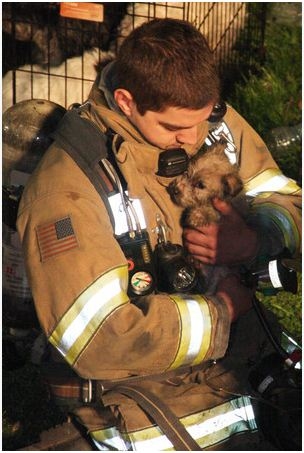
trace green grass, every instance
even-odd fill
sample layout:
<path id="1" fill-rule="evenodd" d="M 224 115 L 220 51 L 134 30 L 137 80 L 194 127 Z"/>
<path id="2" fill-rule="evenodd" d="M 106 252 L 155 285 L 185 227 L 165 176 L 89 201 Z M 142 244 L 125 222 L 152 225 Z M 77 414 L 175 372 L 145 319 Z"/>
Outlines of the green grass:
<path id="1" fill-rule="evenodd" d="M 298 274 L 298 293 L 296 295 L 284 292 L 280 292 L 274 296 L 263 296 L 258 294 L 258 298 L 265 306 L 273 311 L 276 315 L 280 323 L 294 338 L 300 345 L 302 341 L 302 288 L 301 290 L 302 283 L 302 279 L 301 274 Z"/>
<path id="2" fill-rule="evenodd" d="M 262 67 L 257 61 L 254 71 L 241 75 L 241 80 L 233 86 L 227 95 L 228 102 L 236 108 L 261 136 L 270 148 L 276 161 L 286 175 L 300 182 L 302 177 L 300 172 L 302 152 L 300 140 L 288 147 L 277 148 L 273 147 L 273 129 L 280 127 L 292 127 L 302 123 L 301 117 L 302 57 L 302 29 L 298 20 L 291 24 L 289 20 L 282 21 L 282 17 L 287 12 L 286 8 L 290 8 L 293 14 L 297 5 L 284 3 L 268 4 L 270 18 L 266 27 L 265 42 L 265 62 Z M 273 19 L 273 13 L 280 14 L 280 21 Z"/>
<path id="3" fill-rule="evenodd" d="M 274 22 L 269 22 L 266 28 L 265 41 L 265 63 L 261 67 L 257 64 L 255 71 L 243 76 L 241 81 L 235 85 L 228 95 L 228 100 L 247 120 L 264 139 L 271 129 L 281 126 L 292 126 L 301 122 L 301 68 L 302 52 L 301 48 L 302 30 L 300 26 L 292 26 Z"/>

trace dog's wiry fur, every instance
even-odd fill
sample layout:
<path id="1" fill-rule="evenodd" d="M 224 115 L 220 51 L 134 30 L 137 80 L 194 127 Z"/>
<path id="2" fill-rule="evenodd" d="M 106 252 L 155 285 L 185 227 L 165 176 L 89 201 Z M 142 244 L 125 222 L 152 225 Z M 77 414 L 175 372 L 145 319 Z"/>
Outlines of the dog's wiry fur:
<path id="1" fill-rule="evenodd" d="M 173 180 L 168 187 L 168 191 L 173 202 L 178 205 L 184 208 L 181 218 L 181 223 L 183 227 L 190 227 L 195 228 L 213 223 L 218 223 L 220 219 L 220 214 L 214 207 L 212 201 L 215 197 L 225 201 L 231 202 L 239 211 L 244 209 L 246 205 L 244 202 L 245 197 L 242 196 L 243 184 L 238 172 L 237 166 L 231 164 L 224 152 L 225 144 L 219 142 L 204 152 L 200 152 L 190 160 L 187 171 Z M 230 270 L 224 266 L 217 266 L 205 265 L 199 264 L 200 270 L 205 282 L 204 289 L 208 295 L 215 292 L 217 284 L 220 278 L 224 277 Z M 242 202 L 234 203 L 236 199 Z"/>
<path id="2" fill-rule="evenodd" d="M 168 190 L 173 202 L 185 209 L 182 218 L 182 222 L 183 226 L 199 227 L 211 223 L 218 223 L 220 216 L 213 206 L 212 199 L 216 197 L 226 201 L 230 201 L 243 190 L 243 184 L 236 166 L 230 163 L 224 152 L 225 144 L 218 143 L 204 153 L 199 153 L 190 160 L 187 172 L 177 177 L 169 186 Z"/>

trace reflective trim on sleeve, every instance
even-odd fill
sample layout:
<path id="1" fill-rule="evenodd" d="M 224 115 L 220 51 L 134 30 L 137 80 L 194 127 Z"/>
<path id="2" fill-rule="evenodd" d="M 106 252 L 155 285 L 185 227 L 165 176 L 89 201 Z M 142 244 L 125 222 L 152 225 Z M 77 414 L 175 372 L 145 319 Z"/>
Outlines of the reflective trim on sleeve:
<path id="1" fill-rule="evenodd" d="M 48 340 L 60 351 L 70 365 L 73 365 L 85 347 L 94 336 L 101 325 L 110 314 L 120 306 L 126 303 L 129 299 L 127 295 L 128 281 L 128 271 L 127 266 L 121 266 L 110 271 L 100 277 L 77 298 L 73 304 L 60 321 Z"/>
<path id="2" fill-rule="evenodd" d="M 210 345 L 211 335 L 211 317 L 208 305 L 207 300 L 198 295 L 192 296 L 179 294 L 170 296 L 175 303 L 180 315 L 180 339 L 177 353 L 173 362 L 170 366 L 170 369 L 174 369 L 184 365 L 194 365 L 200 363 L 205 357 Z"/>
<path id="3" fill-rule="evenodd" d="M 211 446 L 225 441 L 232 435 L 251 432 L 256 432 L 257 426 L 253 410 L 250 400 L 247 396 L 243 396 L 231 400 L 213 408 L 187 416 L 180 418 L 180 420 L 194 440 L 204 449 Z M 173 449 L 173 445 L 160 429 L 157 425 L 146 429 L 139 429 L 133 432 L 120 434 L 122 441 L 127 445 L 131 442 L 132 450 L 139 451 L 160 451 Z M 113 431 L 113 445 L 109 436 L 111 431 L 108 429 L 91 432 L 90 434 L 94 440 L 100 442 L 99 449 L 102 450 L 105 446 L 117 448 L 117 430 Z M 129 438 L 129 442 L 125 439 Z"/>
<path id="4" fill-rule="evenodd" d="M 260 226 L 268 231 L 272 231 L 273 223 L 279 231 L 284 241 L 283 247 L 284 246 L 293 254 L 297 251 L 300 246 L 301 236 L 300 238 L 300 233 L 293 218 L 288 210 L 279 205 L 269 202 L 261 203 L 252 205 L 248 221 L 252 224 Z"/>
<path id="5" fill-rule="evenodd" d="M 299 186 L 294 181 L 282 174 L 280 170 L 275 168 L 271 169 L 268 169 L 259 174 L 246 183 L 245 182 L 245 187 L 246 195 L 253 197 L 258 196 L 268 197 L 274 192 L 287 195 L 296 193 L 301 190 Z"/>

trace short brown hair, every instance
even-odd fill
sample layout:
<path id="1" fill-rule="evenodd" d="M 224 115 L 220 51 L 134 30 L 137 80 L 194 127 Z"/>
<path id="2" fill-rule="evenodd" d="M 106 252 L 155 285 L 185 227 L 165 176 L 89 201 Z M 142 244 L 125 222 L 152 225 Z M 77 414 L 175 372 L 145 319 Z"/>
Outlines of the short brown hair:
<path id="1" fill-rule="evenodd" d="M 124 41 L 120 47 L 115 65 L 115 71 L 117 79 L 116 88 L 124 88 L 131 93 L 136 103 L 138 111 L 143 115 L 147 110 L 160 111 L 170 106 L 193 109 L 200 109 L 211 103 L 217 102 L 219 98 L 220 85 L 212 54 L 204 37 L 196 28 L 186 21 L 171 19 L 155 19 L 142 25 L 134 30 Z"/>

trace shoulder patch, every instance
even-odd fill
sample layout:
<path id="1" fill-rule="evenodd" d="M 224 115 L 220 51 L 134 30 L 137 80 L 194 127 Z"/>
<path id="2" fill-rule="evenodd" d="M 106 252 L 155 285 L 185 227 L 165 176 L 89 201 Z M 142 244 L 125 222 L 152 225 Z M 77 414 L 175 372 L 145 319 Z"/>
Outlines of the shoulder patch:
<path id="1" fill-rule="evenodd" d="M 79 247 L 78 243 L 72 224 L 70 216 L 66 216 L 66 217 L 50 222 L 41 225 L 36 228 L 36 232 L 41 259 L 42 262 L 48 259 L 75 248 Z"/>

